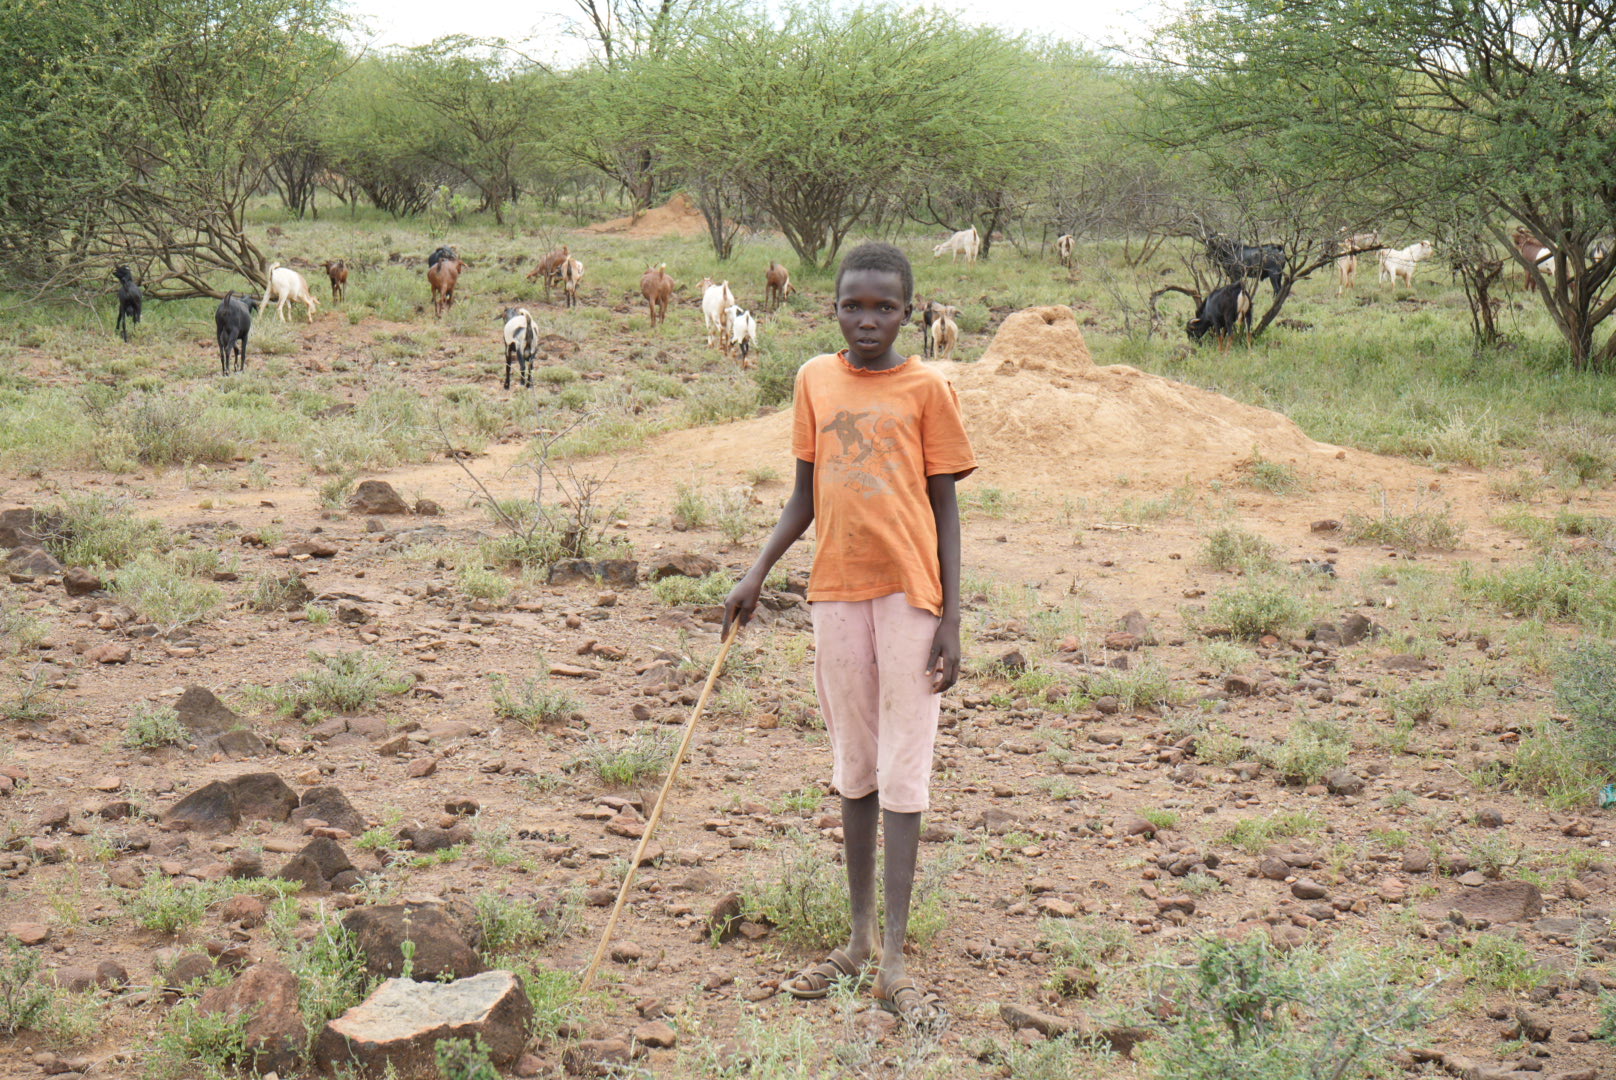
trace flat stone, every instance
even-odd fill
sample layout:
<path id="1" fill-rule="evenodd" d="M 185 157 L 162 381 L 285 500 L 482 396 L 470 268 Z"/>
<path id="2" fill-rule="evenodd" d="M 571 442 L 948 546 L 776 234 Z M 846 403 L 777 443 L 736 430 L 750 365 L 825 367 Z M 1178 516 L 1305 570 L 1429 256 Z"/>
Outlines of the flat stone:
<path id="1" fill-rule="evenodd" d="M 1329 771 L 1324 778 L 1327 788 L 1331 794 L 1339 796 L 1353 796 L 1360 795 L 1365 787 L 1365 781 L 1350 770 L 1343 767 Z"/>
<path id="2" fill-rule="evenodd" d="M 103 589 L 103 581 L 97 574 L 85 568 L 74 566 L 66 569 L 62 576 L 62 583 L 67 595 L 74 597 L 87 595 Z"/>
<path id="3" fill-rule="evenodd" d="M 330 826 L 342 829 L 356 836 L 367 831 L 367 824 L 340 789 L 332 785 L 321 785 L 310 788 L 303 793 L 298 808 L 291 813 L 290 820 L 300 825 L 309 819 L 317 819 Z"/>
<path id="4" fill-rule="evenodd" d="M 285 822 L 299 805 L 299 797 L 279 775 L 265 772 L 239 775 L 227 783 L 234 795 L 241 820 L 262 820 L 274 822 Z"/>
<path id="5" fill-rule="evenodd" d="M 563 1054 L 563 1066 L 568 1073 L 578 1076 L 618 1076 L 625 1067 L 632 1064 L 634 1057 L 634 1047 L 624 1039 L 583 1040 L 566 1048 Z"/>
<path id="6" fill-rule="evenodd" d="M 1329 890 L 1319 883 L 1309 878 L 1301 878 L 1292 884 L 1291 893 L 1299 899 L 1313 900 L 1326 898 L 1329 894 Z"/>
<path id="7" fill-rule="evenodd" d="M 1469 918 L 1483 918 L 1494 924 L 1535 920 L 1542 912 L 1543 905 L 1541 891 L 1530 882 L 1512 881 L 1486 884 L 1473 889 L 1466 889 L 1457 896 L 1452 905 Z"/>
<path id="8" fill-rule="evenodd" d="M 205 687 L 194 684 L 186 687 L 174 706 L 179 722 L 194 736 L 200 737 L 217 735 L 246 727 L 245 721 Z"/>
<path id="9" fill-rule="evenodd" d="M 228 782 L 214 781 L 186 795 L 163 814 L 162 823 L 170 829 L 178 831 L 194 831 L 206 833 L 221 833 L 231 831 L 240 824 L 241 816 L 234 790 Z"/>
<path id="10" fill-rule="evenodd" d="M 132 650 L 129 645 L 117 642 L 109 642 L 88 649 L 84 654 L 84 658 L 87 662 L 102 664 L 123 664 L 128 662 L 132 655 Z"/>
<path id="11" fill-rule="evenodd" d="M 646 1046 L 656 1049 L 671 1049 L 677 1045 L 678 1039 L 676 1031 L 664 1021 L 650 1021 L 635 1028 L 633 1032 L 634 1040 Z"/>
<path id="12" fill-rule="evenodd" d="M 651 561 L 647 574 L 648 579 L 654 582 L 672 576 L 683 576 L 693 578 L 703 578 L 717 571 L 719 567 L 715 560 L 703 555 L 692 553 L 660 555 Z"/>
<path id="13" fill-rule="evenodd" d="M 488 1050 L 492 1064 L 509 1067 L 523 1050 L 533 1011 L 520 979 L 511 972 L 495 970 L 445 983 L 425 982 L 393 978 L 382 983 L 365 1001 L 328 1023 L 319 1036 L 316 1053 L 317 1064 L 328 1073 L 347 1065 L 365 1074 L 379 1076 L 390 1067 L 401 1076 L 437 1075 L 435 1047 L 443 1039 L 481 1040 Z"/>
<path id="14" fill-rule="evenodd" d="M 48 941 L 51 935 L 49 927 L 43 923 L 31 922 L 20 922 L 11 924 L 7 927 L 6 936 L 14 938 L 24 946 L 35 946 L 43 944 Z"/>

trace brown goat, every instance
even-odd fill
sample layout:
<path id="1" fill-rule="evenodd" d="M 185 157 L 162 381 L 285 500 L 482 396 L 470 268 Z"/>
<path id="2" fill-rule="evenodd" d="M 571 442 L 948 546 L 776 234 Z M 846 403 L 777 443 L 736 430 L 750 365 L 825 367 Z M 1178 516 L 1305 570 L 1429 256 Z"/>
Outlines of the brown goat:
<path id="1" fill-rule="evenodd" d="M 651 326 L 654 327 L 665 320 L 669 304 L 676 287 L 674 281 L 666 272 L 666 263 L 648 269 L 642 277 L 641 284 L 641 291 L 648 304 Z"/>
<path id="2" fill-rule="evenodd" d="M 581 261 L 569 257 L 562 263 L 561 272 L 565 306 L 569 308 L 579 305 L 578 290 L 585 270 Z"/>
<path id="3" fill-rule="evenodd" d="M 777 262 L 771 262 L 766 273 L 765 306 L 770 310 L 776 310 L 794 290 L 787 267 Z"/>
<path id="4" fill-rule="evenodd" d="M 563 245 L 542 258 L 534 270 L 527 275 L 527 280 L 531 282 L 543 277 L 547 302 L 549 299 L 552 286 L 561 283 L 564 267 L 570 256 L 569 245 Z"/>
<path id="5" fill-rule="evenodd" d="M 446 258 L 429 268 L 427 277 L 432 293 L 435 317 L 439 317 L 454 303 L 454 294 L 458 278 L 462 271 L 469 268 L 469 264 L 455 258 Z"/>
<path id="6" fill-rule="evenodd" d="M 348 279 L 348 270 L 343 259 L 325 263 L 324 267 L 331 285 L 333 304 L 345 299 L 346 286 Z"/>

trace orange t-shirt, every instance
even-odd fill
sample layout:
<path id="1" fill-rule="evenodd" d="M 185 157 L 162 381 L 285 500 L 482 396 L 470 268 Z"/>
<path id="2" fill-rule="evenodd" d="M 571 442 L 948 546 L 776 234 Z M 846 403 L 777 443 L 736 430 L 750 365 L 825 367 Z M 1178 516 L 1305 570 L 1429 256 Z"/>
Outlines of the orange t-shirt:
<path id="1" fill-rule="evenodd" d="M 795 381 L 793 451 L 796 458 L 816 464 L 814 499 L 817 543 L 808 592 L 809 601 L 858 601 L 903 592 L 911 605 L 942 615 L 937 529 L 927 490 L 926 478 L 947 473 L 962 477 L 975 469 L 976 460 L 962 421 L 957 392 L 944 376 L 913 356 L 895 368 L 875 372 L 859 369 L 841 353 L 820 355 L 801 366 Z"/>

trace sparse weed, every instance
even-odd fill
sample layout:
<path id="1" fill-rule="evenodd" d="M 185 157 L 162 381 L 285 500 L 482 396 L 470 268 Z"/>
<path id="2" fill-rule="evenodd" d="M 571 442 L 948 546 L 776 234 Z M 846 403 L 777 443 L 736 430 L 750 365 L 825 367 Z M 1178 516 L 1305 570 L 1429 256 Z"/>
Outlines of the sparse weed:
<path id="1" fill-rule="evenodd" d="M 592 772 L 603 783 L 613 786 L 629 785 L 661 774 L 669 766 L 678 741 L 678 731 L 656 728 L 640 730 L 620 741 L 609 742 L 594 738 L 586 742 L 580 753 L 564 767 L 570 772 L 585 770 Z"/>
<path id="2" fill-rule="evenodd" d="M 1052 967 L 1048 986 L 1064 997 L 1088 997 L 1095 994 L 1109 969 L 1130 959 L 1133 953 L 1133 937 L 1122 926 L 1110 921 L 1089 918 L 1069 919 L 1044 918 L 1038 923 L 1039 947 L 1050 954 Z"/>
<path id="3" fill-rule="evenodd" d="M 1217 571 L 1238 571 L 1249 574 L 1274 572 L 1279 567 L 1278 552 L 1274 545 L 1260 537 L 1236 526 L 1222 526 L 1210 533 L 1202 559 L 1207 566 Z"/>
<path id="4" fill-rule="evenodd" d="M 672 521 L 674 529 L 698 529 L 706 526 L 712 519 L 712 509 L 708 498 L 698 489 L 683 485 L 679 485 L 677 496 L 672 513 Z"/>
<path id="5" fill-rule="evenodd" d="M 580 710 L 579 703 L 564 691 L 551 688 L 535 678 L 526 678 L 514 692 L 509 688 L 505 676 L 496 673 L 489 676 L 494 688 L 493 698 L 496 715 L 502 718 L 514 720 L 530 728 L 565 721 Z"/>
<path id="6" fill-rule="evenodd" d="M 1254 449 L 1252 456 L 1238 467 L 1246 486 L 1278 495 L 1285 495 L 1295 493 L 1304 487 L 1301 476 L 1293 466 L 1265 459 L 1259 450 Z"/>
<path id="7" fill-rule="evenodd" d="M 1522 941 L 1498 934 L 1483 932 L 1458 956 L 1459 967 L 1464 976 L 1490 990 L 1523 991 L 1540 985 L 1548 976 L 1537 964 L 1530 947 Z"/>
<path id="8" fill-rule="evenodd" d="M 1259 759 L 1278 773 L 1283 779 L 1295 783 L 1314 784 L 1320 782 L 1328 773 L 1346 765 L 1351 744 L 1350 736 L 1344 729 L 1325 721 L 1302 721 L 1295 726 L 1283 741 L 1258 750 Z"/>
<path id="9" fill-rule="evenodd" d="M 265 694 L 274 707 L 284 715 L 294 718 L 304 718 L 316 711 L 355 712 L 371 707 L 383 695 L 393 696 L 407 692 L 413 684 L 413 678 L 396 676 L 386 658 L 375 654 L 357 651 L 335 654 L 312 651 L 307 655 L 312 665 L 279 686 L 268 688 Z"/>
<path id="10" fill-rule="evenodd" d="M 152 749 L 170 745 L 179 746 L 189 742 L 189 733 L 179 721 L 177 712 L 171 705 L 148 706 L 140 703 L 135 708 L 127 726 L 123 744 L 127 747 L 135 749 Z"/>
<path id="11" fill-rule="evenodd" d="M 735 579 L 722 571 L 699 578 L 693 578 L 680 575 L 671 575 L 653 583 L 651 589 L 658 600 L 669 605 L 712 605 L 721 604 L 735 584 Z"/>
<path id="12" fill-rule="evenodd" d="M 52 522 L 42 537 L 44 547 L 65 566 L 80 566 L 104 570 L 116 570 L 140 555 L 165 551 L 171 544 L 169 532 L 159 521 L 134 517 L 121 502 L 100 495 L 70 496 L 60 505 L 45 511 L 46 520 Z"/>
<path id="13" fill-rule="evenodd" d="M 567 934 L 577 925 L 579 897 L 570 895 L 552 903 L 503 896 L 483 891 L 477 895 L 474 906 L 482 939 L 480 949 L 486 961 L 492 964 L 501 956 L 521 953 L 549 943 Z"/>
<path id="14" fill-rule="evenodd" d="M 1592 560 L 1571 554 L 1545 555 L 1526 565 L 1481 571 L 1467 563 L 1460 567 L 1457 585 L 1466 598 L 1483 600 L 1515 616 L 1553 621 L 1564 620 L 1575 622 L 1591 630 L 1606 634 L 1616 631 L 1616 574 Z"/>
<path id="15" fill-rule="evenodd" d="M 206 620 L 223 604 L 223 591 L 210 581 L 203 581 L 182 571 L 170 557 L 148 551 L 137 556 L 117 571 L 112 590 L 119 600 L 165 632 Z"/>
<path id="16" fill-rule="evenodd" d="M 1344 524 L 1344 538 L 1350 543 L 1381 544 L 1408 551 L 1420 550 L 1451 551 L 1457 548 L 1464 536 L 1464 525 L 1454 519 L 1450 506 L 1437 510 L 1418 508 L 1400 513 L 1393 510 L 1383 494 L 1379 515 L 1349 514 Z"/>
<path id="17" fill-rule="evenodd" d="M 1310 811 L 1278 812 L 1266 818 L 1250 818 L 1239 821 L 1224 834 L 1223 841 L 1252 854 L 1257 854 L 1277 840 L 1313 835 L 1324 827 L 1325 821 L 1321 816 Z"/>
<path id="18" fill-rule="evenodd" d="M 1213 597 L 1206 610 L 1206 631 L 1226 634 L 1239 639 L 1257 639 L 1269 634 L 1281 635 L 1287 630 L 1297 626 L 1306 618 L 1307 607 L 1296 594 L 1297 583 L 1289 579 L 1251 578 L 1239 585 L 1219 591 Z"/>
<path id="19" fill-rule="evenodd" d="M 1013 494 L 996 487 L 977 487 L 973 486 L 960 492 L 958 499 L 960 512 L 967 518 L 976 517 L 995 519 L 1007 517 L 1015 510 L 1016 500 Z"/>

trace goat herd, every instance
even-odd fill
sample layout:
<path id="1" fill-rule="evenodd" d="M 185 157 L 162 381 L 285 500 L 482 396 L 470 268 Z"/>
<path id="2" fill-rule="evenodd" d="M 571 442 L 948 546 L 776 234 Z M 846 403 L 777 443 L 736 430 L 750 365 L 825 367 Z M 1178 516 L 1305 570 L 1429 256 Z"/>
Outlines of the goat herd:
<path id="1" fill-rule="evenodd" d="M 1283 288 L 1287 259 L 1283 244 L 1247 245 L 1213 232 L 1203 238 L 1207 259 L 1228 281 L 1197 302 L 1195 314 L 1185 328 L 1196 343 L 1213 333 L 1222 350 L 1241 326 L 1250 337 L 1253 293 L 1246 280 L 1267 281 L 1277 295 Z M 273 303 L 282 322 L 289 304 L 302 303 L 309 323 L 320 304 L 301 273 L 277 263 L 270 266 L 262 296 L 227 292 L 214 312 L 222 373 L 244 370 L 253 313 Z M 706 341 L 727 359 L 737 355 L 743 371 L 753 366 L 758 332 L 758 317 L 738 304 L 729 282 L 703 278 L 699 286 Z M 1335 261 L 1338 276 L 1337 297 L 1355 288 L 1359 256 L 1377 252 L 1380 281 L 1412 286 L 1418 265 L 1436 251 L 1432 241 L 1420 241 L 1395 250 L 1384 245 L 1376 231 L 1341 236 Z M 513 365 L 521 386 L 530 387 L 539 336 L 530 310 L 522 307 L 503 310 L 504 388 L 510 389 Z M 924 356 L 951 360 L 958 337 L 957 308 L 934 301 L 916 304 L 914 324 L 922 330 Z M 566 308 L 577 306 L 585 265 L 564 245 L 548 253 L 526 278 L 543 282 L 547 302 L 554 287 L 561 287 Z M 459 276 L 471 266 L 452 247 L 441 246 L 428 255 L 426 275 L 437 318 L 453 305 Z M 648 268 L 639 285 L 653 328 L 664 322 L 677 286 L 664 263 Z M 127 342 L 130 326 L 141 321 L 144 294 L 127 265 L 112 272 L 118 281 L 116 330 Z M 1554 275 L 1553 253 L 1525 228 L 1517 228 L 1512 241 L 1523 262 L 1544 275 Z M 934 256 L 975 263 L 981 250 L 981 236 L 974 227 L 956 232 L 933 249 Z M 794 291 L 787 267 L 772 261 L 765 274 L 762 310 L 776 311 Z M 333 303 L 344 300 L 350 272 L 345 261 L 325 262 Z M 1058 262 L 1069 270 L 1073 265 L 1075 237 L 1065 233 L 1054 242 Z M 1612 245 L 1598 243 L 1589 253 L 1595 261 L 1605 257 Z M 1527 271 L 1525 285 L 1529 291 L 1538 285 L 1538 275 Z"/>

